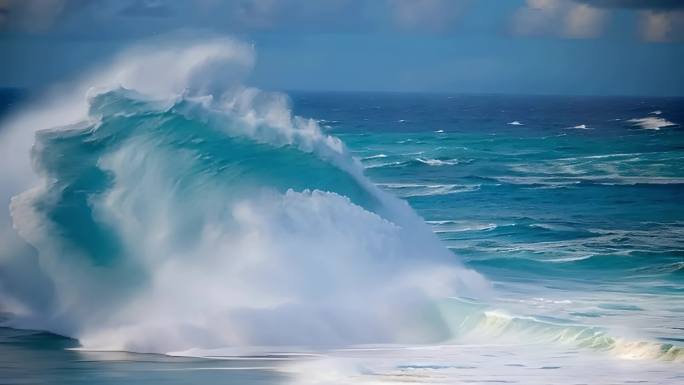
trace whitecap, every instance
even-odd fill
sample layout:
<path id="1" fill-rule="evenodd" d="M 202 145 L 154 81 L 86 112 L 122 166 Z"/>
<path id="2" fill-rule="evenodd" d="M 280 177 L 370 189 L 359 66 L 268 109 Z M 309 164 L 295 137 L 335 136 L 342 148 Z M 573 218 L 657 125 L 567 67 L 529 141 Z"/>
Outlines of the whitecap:
<path id="1" fill-rule="evenodd" d="M 365 170 L 366 169 L 371 169 L 389 167 L 394 167 L 401 166 L 405 165 L 405 162 L 399 161 L 391 161 L 393 162 L 388 162 L 364 165 Z"/>
<path id="2" fill-rule="evenodd" d="M 443 233 L 465 232 L 472 231 L 487 231 L 495 229 L 499 226 L 494 223 L 486 223 L 462 221 L 448 220 L 443 220 L 441 221 L 425 221 L 433 227 L 433 232 L 438 234 Z"/>
<path id="3" fill-rule="evenodd" d="M 524 124 L 516 120 L 517 121 L 513 121 L 506 124 L 510 125 L 519 126 L 524 125 Z"/>
<path id="4" fill-rule="evenodd" d="M 416 158 L 415 160 L 421 163 L 426 164 L 430 166 L 436 166 L 455 165 L 459 163 L 458 159 L 449 159 L 445 160 L 426 158 Z"/>
<path id="5" fill-rule="evenodd" d="M 633 124 L 633 125 L 638 126 L 644 129 L 657 130 L 667 127 L 675 126 L 678 124 L 663 118 L 655 117 L 645 117 L 643 118 L 634 118 L 627 121 Z"/>
<path id="6" fill-rule="evenodd" d="M 362 158 L 364 160 L 378 159 L 382 158 L 386 158 L 387 156 L 388 155 L 382 153 L 380 154 L 369 156 Z"/>
<path id="7" fill-rule="evenodd" d="M 402 183 L 381 183 L 377 185 L 391 191 L 396 195 L 403 198 L 426 196 L 432 196 L 447 195 L 459 193 L 477 191 L 480 187 L 480 185 L 469 185 L 447 184 L 424 184 Z"/>
<path id="8" fill-rule="evenodd" d="M 592 129 L 591 127 L 587 127 L 586 124 L 581 124 L 568 128 L 575 129 L 581 129 L 585 130 Z"/>

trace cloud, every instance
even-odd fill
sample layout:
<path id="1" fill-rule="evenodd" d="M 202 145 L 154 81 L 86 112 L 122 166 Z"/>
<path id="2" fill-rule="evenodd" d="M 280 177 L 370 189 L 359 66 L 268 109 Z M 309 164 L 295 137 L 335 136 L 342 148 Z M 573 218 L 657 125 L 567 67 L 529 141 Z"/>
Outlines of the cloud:
<path id="1" fill-rule="evenodd" d="M 15 28 L 30 31 L 40 31 L 45 30 L 52 26 L 54 22 L 64 9 L 66 4 L 66 0 L 0 0 L 0 29 L 13 29 Z"/>
<path id="2" fill-rule="evenodd" d="M 322 1 L 300 0 L 70 0 L 0 0 L 0 28 L 5 31 L 38 33 L 47 32 L 58 34 L 68 30 L 70 35 L 95 35 L 101 32 L 111 36 L 118 35 L 126 36 L 147 30 L 154 33 L 175 28 L 202 28 L 220 31 L 241 32 L 278 30 L 283 31 L 339 32 L 378 31 L 387 29 L 438 32 L 447 31 L 455 26 L 469 4 L 477 0 L 330 0 Z M 151 19 L 147 26 L 135 20 L 141 18 Z M 92 27 L 86 34 L 84 26 Z"/>
<path id="3" fill-rule="evenodd" d="M 684 0 L 573 0 L 575 1 L 595 8 L 610 9 L 618 9 L 639 10 L 639 35 L 644 41 L 653 42 L 663 42 L 680 41 L 684 40 Z"/>
<path id="4" fill-rule="evenodd" d="M 621 9 L 636 11 L 638 16 L 638 35 L 643 40 L 649 42 L 668 42 L 684 40 L 684 0 L 526 0 L 525 5 L 517 10 L 512 18 L 511 29 L 514 35 L 523 36 L 557 36 L 569 38 L 590 38 L 600 36 L 613 11 Z"/>
<path id="5" fill-rule="evenodd" d="M 8 22 L 9 18 L 9 8 L 6 6 L 5 1 L 0 1 L 0 28 L 1 28 Z"/>
<path id="6" fill-rule="evenodd" d="M 471 2 L 468 0 L 387 0 L 387 5 L 392 16 L 393 21 L 395 25 L 403 29 L 415 29 L 439 31 L 447 29 L 452 26 Z"/>
<path id="7" fill-rule="evenodd" d="M 54 37 L 65 36 L 72 38 L 137 38 L 177 29 L 199 29 L 219 32 L 244 33 L 259 31 L 326 33 L 396 31 L 448 33 L 457 27 L 470 6 L 481 0 L 332 0 L 321 1 L 301 0 L 30 0 L 0 0 L 0 32 L 48 34 Z M 601 36 L 613 12 L 618 9 L 630 10 L 638 14 L 638 36 L 649 42 L 663 42 L 684 40 L 684 0 L 526 0 L 522 6 L 513 13 L 510 24 L 511 34 L 519 36 L 553 36 L 567 38 L 592 38 Z M 140 17 L 146 19 L 144 23 L 139 22 Z"/>
<path id="8" fill-rule="evenodd" d="M 216 25 L 228 23 L 238 29 L 249 30 L 272 30 L 276 29 L 293 30 L 332 31 L 340 30 L 341 26 L 362 22 L 359 18 L 353 17 L 355 12 L 362 8 L 363 1 L 345 0 L 312 1 L 306 0 L 230 0 L 226 1 L 202 0 L 210 4 L 209 9 L 216 14 L 214 20 Z"/>
<path id="9" fill-rule="evenodd" d="M 680 0 L 573 0 L 575 1 L 599 8 L 615 8 L 638 9 L 643 9 L 654 10 L 658 9 L 662 10 L 673 9 L 684 9 L 684 1 Z"/>
<path id="10" fill-rule="evenodd" d="M 639 15 L 639 35 L 644 41 L 653 42 L 663 42 L 680 41 L 684 40 L 684 0 L 573 0 L 577 2 L 596 8 L 611 9 L 626 9 L 637 10 Z"/>
<path id="11" fill-rule="evenodd" d="M 604 20 L 606 16 L 604 11 L 596 9 L 586 5 L 578 5 L 572 7 L 565 16 L 565 22 L 564 31 L 566 36 L 580 38 L 585 38 L 598 36 L 602 31 Z"/>
<path id="12" fill-rule="evenodd" d="M 368 0 L 330 0 L 326 1 L 292 0 L 82 0 L 0 0 L 0 31 L 39 33 L 49 32 L 55 36 L 65 33 L 71 36 L 143 36 L 175 29 L 202 29 L 227 32 L 238 32 L 277 29 L 304 29 L 333 31 L 342 23 L 352 24 L 359 21 L 353 17 L 360 5 L 367 4 Z M 139 18 L 147 18 L 149 22 L 141 23 Z"/>
<path id="13" fill-rule="evenodd" d="M 677 11 L 661 12 L 660 11 L 641 11 L 640 20 L 640 32 L 641 36 L 645 41 L 654 42 L 663 42 L 680 41 L 684 40 L 684 11 Z"/>
<path id="14" fill-rule="evenodd" d="M 587 38 L 596 37 L 601 34 L 607 16 L 606 11 L 587 5 L 565 0 L 527 0 L 524 6 L 518 9 L 513 16 L 511 28 L 514 35 L 527 36 L 553 35 L 568 38 Z"/>
<path id="15" fill-rule="evenodd" d="M 133 2 L 121 10 L 121 15 L 137 17 L 166 17 L 170 16 L 172 12 L 169 6 L 161 0 L 139 0 Z"/>

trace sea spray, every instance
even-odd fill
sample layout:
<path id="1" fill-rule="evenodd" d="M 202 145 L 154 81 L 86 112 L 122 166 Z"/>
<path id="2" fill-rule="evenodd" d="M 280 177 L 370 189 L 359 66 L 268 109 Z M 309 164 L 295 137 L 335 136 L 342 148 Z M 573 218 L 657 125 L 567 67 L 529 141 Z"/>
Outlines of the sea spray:
<path id="1" fill-rule="evenodd" d="M 405 202 L 393 198 L 370 183 L 340 140 L 322 133 L 315 121 L 292 116 L 285 96 L 242 86 L 239 81 L 254 61 L 251 47 L 223 38 L 174 45 L 137 48 L 119 57 L 108 69 L 96 72 L 73 85 L 67 99 L 16 119 L 4 130 L 3 147 L 16 157 L 18 165 L 1 173 L 11 199 L 11 229 L 32 247 L 4 250 L 3 261 L 35 257 L 36 265 L 20 273 L 26 286 L 41 278 L 49 292 L 41 294 L 22 286 L 3 288 L 3 297 L 19 299 L 24 310 L 10 318 L 9 325 L 47 330 L 78 338 L 85 348 L 161 352 L 194 348 L 271 346 L 276 345 L 336 346 L 365 343 L 426 343 L 448 339 L 451 333 L 435 300 L 455 294 L 479 295 L 487 291 L 488 285 L 478 274 L 461 267 Z M 14 273 L 6 262 L 2 275 Z"/>

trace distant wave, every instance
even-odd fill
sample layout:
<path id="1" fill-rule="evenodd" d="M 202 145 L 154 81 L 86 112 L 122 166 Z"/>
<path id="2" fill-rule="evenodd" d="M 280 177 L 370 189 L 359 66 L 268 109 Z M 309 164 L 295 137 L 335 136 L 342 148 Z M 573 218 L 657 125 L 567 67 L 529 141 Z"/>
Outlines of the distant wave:
<path id="1" fill-rule="evenodd" d="M 461 160 L 453 158 L 451 159 L 437 159 L 420 157 L 402 160 L 382 161 L 378 162 L 377 160 L 387 158 L 387 156 L 377 156 L 373 157 L 362 158 L 365 162 L 364 167 L 368 169 L 383 168 L 406 167 L 406 166 L 415 165 L 436 167 L 445 166 L 453 166 L 462 163 L 469 163 L 471 160 Z"/>
<path id="2" fill-rule="evenodd" d="M 587 127 L 586 124 L 581 124 L 571 127 L 568 128 L 572 129 L 577 129 L 588 130 L 592 129 L 591 127 Z"/>
<path id="3" fill-rule="evenodd" d="M 655 130 L 659 130 L 663 128 L 675 126 L 679 125 L 675 123 L 660 117 L 645 117 L 643 118 L 637 118 L 628 120 L 628 122 L 632 123 L 633 125 L 638 126 L 644 129 Z"/>
<path id="4" fill-rule="evenodd" d="M 368 156 L 363 158 L 363 160 L 367 160 L 376 159 L 386 158 L 388 156 L 385 154 L 378 154 L 376 155 Z"/>
<path id="5" fill-rule="evenodd" d="M 470 231 L 487 231 L 495 229 L 499 226 L 493 223 L 466 222 L 462 221 L 446 220 L 441 221 L 427 221 L 427 223 L 433 226 L 433 231 L 436 233 L 467 232 Z"/>
<path id="6" fill-rule="evenodd" d="M 566 244 L 571 252 L 563 256 L 562 242 L 551 242 L 543 243 L 537 247 L 529 245 L 518 250 L 506 250 L 509 254 L 514 251 L 521 251 L 519 255 L 540 254 L 545 251 L 549 251 L 548 258 L 544 257 L 530 258 L 522 256 L 494 256 L 469 260 L 468 264 L 477 267 L 491 267 L 522 272 L 532 272 L 549 276 L 560 277 L 575 276 L 581 271 L 585 274 L 601 274 L 606 275 L 612 273 L 619 274 L 624 277 L 657 277 L 661 279 L 677 279 L 677 275 L 684 272 L 684 262 L 677 260 L 677 255 L 664 256 L 657 253 L 637 252 L 630 254 L 591 253 L 591 241 L 585 243 L 590 247 L 583 248 L 571 246 L 579 243 L 571 241 Z M 493 254 L 497 251 L 492 248 L 489 252 Z M 654 260 L 655 256 L 659 257 L 657 261 Z M 500 253 L 506 252 L 500 249 Z"/>
<path id="7" fill-rule="evenodd" d="M 525 125 L 519 121 L 513 121 L 506 124 L 508 124 L 509 125 L 518 126 Z"/>
<path id="8" fill-rule="evenodd" d="M 559 320 L 555 322 L 538 317 L 514 315 L 500 310 L 487 310 L 479 312 L 473 312 L 464 319 L 459 325 L 456 334 L 467 340 L 489 340 L 494 338 L 501 343 L 516 343 L 522 341 L 526 343 L 552 343 L 605 352 L 623 359 L 649 359 L 667 361 L 684 362 L 684 348 L 670 344 L 638 340 L 612 335 L 608 330 L 598 327 L 574 324 L 571 320 L 565 321 Z"/>
<path id="9" fill-rule="evenodd" d="M 554 187 L 569 187 L 582 183 L 607 186 L 618 185 L 665 185 L 684 184 L 684 178 L 680 177 L 660 177 L 608 175 L 604 176 L 578 175 L 576 176 L 504 176 L 490 177 L 490 179 L 503 183 L 518 185 Z"/>
<path id="10" fill-rule="evenodd" d="M 392 161 L 390 162 L 382 162 L 378 163 L 366 164 L 365 163 L 364 168 L 369 169 L 381 168 L 390 167 L 401 167 L 406 165 L 406 162 L 400 161 Z"/>
<path id="11" fill-rule="evenodd" d="M 426 184 L 400 183 L 379 183 L 378 186 L 391 191 L 395 195 L 406 198 L 411 197 L 447 195 L 459 193 L 477 191 L 480 187 L 480 185 L 468 185 L 446 184 Z"/>
<path id="12" fill-rule="evenodd" d="M 420 158 L 416 158 L 415 160 L 421 163 L 428 164 L 426 165 L 433 166 L 446 166 L 455 165 L 459 163 L 459 159 L 448 159 L 442 160 L 442 159 Z"/>

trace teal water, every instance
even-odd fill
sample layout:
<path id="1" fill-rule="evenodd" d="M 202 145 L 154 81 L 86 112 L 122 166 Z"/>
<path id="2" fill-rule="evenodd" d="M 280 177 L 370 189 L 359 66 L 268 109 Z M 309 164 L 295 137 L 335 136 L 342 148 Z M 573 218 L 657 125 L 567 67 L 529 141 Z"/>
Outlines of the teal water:
<path id="1" fill-rule="evenodd" d="M 403 198 L 426 220 L 445 245 L 468 266 L 484 274 L 499 287 L 504 301 L 525 304 L 516 309 L 532 317 L 548 317 L 572 323 L 587 323 L 621 329 L 667 343 L 681 344 L 684 303 L 684 150 L 684 133 L 675 121 L 681 121 L 683 109 L 679 99 L 417 95 L 370 95 L 357 96 L 354 102 L 342 103 L 348 95 L 304 96 L 295 99 L 305 114 L 321 108 L 324 127 L 342 138 L 364 165 L 366 174 L 385 190 Z M 635 120 L 645 116 L 665 120 L 671 126 L 646 129 Z"/>
<path id="2" fill-rule="evenodd" d="M 164 104 L 120 88 L 89 99 L 89 118 L 72 125 L 39 131 L 32 137 L 31 168 L 42 182 L 7 194 L 11 225 L 0 271 L 0 297 L 5 328 L 0 329 L 1 383 L 399 383 L 445 383 L 502 381 L 522 383 L 573 383 L 578 369 L 591 372 L 581 378 L 585 383 L 679 383 L 683 377 L 684 257 L 684 101 L 676 99 L 292 93 L 292 112 L 318 122 L 279 118 L 280 104 L 253 102 L 247 111 L 207 107 L 191 97 Z"/>
<path id="3" fill-rule="evenodd" d="M 0 332 L 0 361 L 3 384 L 94 384 L 151 383 L 163 384 L 214 383 L 234 383 L 267 384 L 282 383 L 290 379 L 276 370 L 282 361 L 278 360 L 259 359 L 234 361 L 173 357 L 158 355 L 121 352 L 87 352 L 68 350 L 78 346 L 77 341 L 47 333 L 24 331 L 2 328 Z"/>
<path id="4" fill-rule="evenodd" d="M 597 279 L 624 289 L 676 295 L 681 289 L 684 256 L 682 238 L 684 211 L 684 137 L 679 124 L 651 131 L 629 121 L 641 117 L 681 119 L 682 107 L 680 100 L 550 97 L 363 95 L 353 102 L 341 103 L 341 95 L 321 96 L 295 98 L 296 106 L 304 105 L 303 113 L 312 114 L 319 108 L 329 131 L 342 138 L 364 165 L 366 174 L 382 188 L 407 200 L 426 220 L 454 253 L 479 270 L 488 271 L 496 279 L 501 273 L 514 280 L 560 280 L 559 285 L 594 284 Z M 518 120 L 522 125 L 506 124 Z"/>

